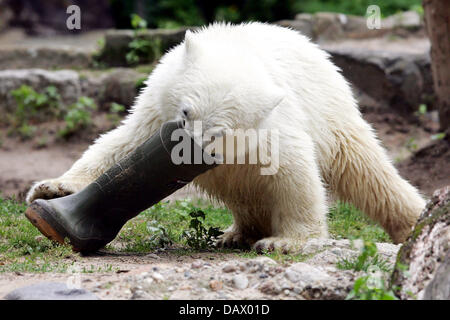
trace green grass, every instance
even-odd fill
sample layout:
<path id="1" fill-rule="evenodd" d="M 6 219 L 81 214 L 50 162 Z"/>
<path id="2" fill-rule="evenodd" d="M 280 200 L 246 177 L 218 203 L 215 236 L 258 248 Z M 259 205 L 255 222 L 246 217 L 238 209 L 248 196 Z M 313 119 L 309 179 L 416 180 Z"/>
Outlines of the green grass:
<path id="1" fill-rule="evenodd" d="M 143 254 L 162 247 L 169 247 L 174 254 L 181 255 L 188 255 L 205 250 L 196 250 L 188 246 L 182 235 L 184 231 L 189 229 L 191 221 L 190 212 L 201 209 L 205 213 L 206 217 L 202 223 L 205 228 L 217 227 L 223 230 L 232 224 L 232 214 L 225 208 L 217 207 L 205 202 L 195 202 L 186 200 L 169 203 L 158 203 L 127 223 L 114 241 L 105 248 L 115 252 L 125 252 Z M 0 272 L 66 272 L 78 255 L 72 252 L 68 246 L 59 246 L 42 237 L 38 230 L 25 218 L 24 213 L 26 206 L 22 203 L 0 197 Z M 330 234 L 333 238 L 339 239 L 346 238 L 362 238 L 368 241 L 379 242 L 390 242 L 389 238 L 385 232 L 375 224 L 371 222 L 359 211 L 350 205 L 338 202 L 330 211 L 328 218 Z M 294 262 L 303 261 L 310 257 L 301 254 L 293 255 L 284 255 L 274 252 L 266 255 L 280 262 Z M 243 257 L 257 257 L 256 253 L 252 251 L 237 253 Z M 210 247 L 210 251 L 228 253 L 235 252 L 235 250 L 214 249 Z"/>
<path id="2" fill-rule="evenodd" d="M 180 200 L 173 203 L 166 203 L 160 202 L 142 213 L 137 217 L 126 224 L 117 238 L 109 247 L 111 249 L 128 252 L 146 252 L 165 245 L 171 245 L 176 244 L 185 245 L 185 241 L 182 236 L 183 232 L 188 229 L 191 219 L 189 213 L 198 209 L 202 209 L 206 215 L 205 221 L 203 222 L 204 228 L 217 227 L 223 230 L 232 224 L 232 217 L 230 212 L 224 208 L 218 208 L 203 202 L 199 202 L 195 203 L 187 200 Z"/>
<path id="3" fill-rule="evenodd" d="M 71 263 L 65 263 L 63 258 L 72 255 L 72 251 L 69 247 L 59 246 L 55 245 L 45 237 L 41 237 L 40 233 L 32 224 L 28 222 L 23 214 L 25 210 L 25 205 L 12 200 L 6 200 L 0 197 L 0 272 L 65 272 Z"/>
<path id="4" fill-rule="evenodd" d="M 328 216 L 328 223 L 330 236 L 336 239 L 341 239 L 345 238 L 350 239 L 355 239 L 359 238 L 370 241 L 377 242 L 391 242 L 390 238 L 382 228 L 368 218 L 360 211 L 350 204 L 338 202 L 335 206 L 331 207 Z"/>

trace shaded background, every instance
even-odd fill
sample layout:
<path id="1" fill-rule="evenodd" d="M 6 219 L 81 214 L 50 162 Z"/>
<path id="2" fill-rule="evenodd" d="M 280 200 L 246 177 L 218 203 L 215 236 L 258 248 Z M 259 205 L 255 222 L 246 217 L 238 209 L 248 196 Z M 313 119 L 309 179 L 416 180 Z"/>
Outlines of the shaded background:
<path id="1" fill-rule="evenodd" d="M 83 23 L 82 32 L 98 28 L 130 28 L 130 14 L 135 13 L 146 19 L 150 28 L 173 28 L 181 26 L 193 26 L 205 24 L 217 20 L 235 22 L 254 20 L 269 22 L 285 19 L 291 19 L 298 13 L 303 12 L 312 13 L 320 11 L 325 12 L 337 12 L 361 16 L 365 14 L 368 6 L 375 4 L 380 7 L 382 16 L 387 16 L 405 10 L 421 10 L 421 0 L 286 0 L 282 1 L 272 0 L 220 0 L 216 1 L 202 0 L 99 0 L 95 1 L 85 0 L 2 0 L 0 4 L 0 27 L 11 26 L 25 28 L 30 34 L 40 34 L 60 32 L 69 32 L 65 29 L 61 29 L 61 22 L 66 20 L 65 8 L 71 4 L 75 4 L 81 7 Z"/>

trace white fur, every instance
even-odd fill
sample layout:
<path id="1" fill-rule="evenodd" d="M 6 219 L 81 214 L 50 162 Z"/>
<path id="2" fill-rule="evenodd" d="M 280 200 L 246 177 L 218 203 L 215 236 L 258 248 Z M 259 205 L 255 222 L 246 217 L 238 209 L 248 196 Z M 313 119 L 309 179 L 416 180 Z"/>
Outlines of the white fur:
<path id="1" fill-rule="evenodd" d="M 246 242 L 260 248 L 290 248 L 301 243 L 309 237 L 326 237 L 326 188 L 340 199 L 352 202 L 384 227 L 396 243 L 404 240 L 425 204 L 417 190 L 400 177 L 377 140 L 371 128 L 362 118 L 349 86 L 335 65 L 330 62 L 328 54 L 295 31 L 267 24 L 251 23 L 238 25 L 214 24 L 196 33 L 187 33 L 185 41 L 165 55 L 146 83 L 147 86 L 139 96 L 130 114 L 118 128 L 100 137 L 66 173 L 57 179 L 40 182 L 31 189 L 27 198 L 28 203 L 37 197 L 57 197 L 59 189 L 68 193 L 78 191 L 147 139 L 166 121 L 181 118 L 183 108 L 189 111 L 188 122 L 202 119 L 204 129 L 216 128 L 272 128 L 280 131 L 280 169 L 274 176 L 260 176 L 257 165 L 222 165 L 196 178 L 193 182 L 212 196 L 221 199 L 233 212 L 235 222 L 221 240 L 225 245 Z"/>

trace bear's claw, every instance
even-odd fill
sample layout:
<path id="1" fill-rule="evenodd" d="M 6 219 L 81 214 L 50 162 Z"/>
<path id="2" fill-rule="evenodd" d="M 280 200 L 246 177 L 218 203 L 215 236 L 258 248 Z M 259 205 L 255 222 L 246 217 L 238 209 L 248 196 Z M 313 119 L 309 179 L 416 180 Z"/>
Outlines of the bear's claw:
<path id="1" fill-rule="evenodd" d="M 249 243 L 245 238 L 243 234 L 238 232 L 230 231 L 231 232 L 226 232 L 221 236 L 217 242 L 217 247 L 222 248 L 233 248 L 244 249 L 248 249 L 250 248 L 250 244 Z"/>

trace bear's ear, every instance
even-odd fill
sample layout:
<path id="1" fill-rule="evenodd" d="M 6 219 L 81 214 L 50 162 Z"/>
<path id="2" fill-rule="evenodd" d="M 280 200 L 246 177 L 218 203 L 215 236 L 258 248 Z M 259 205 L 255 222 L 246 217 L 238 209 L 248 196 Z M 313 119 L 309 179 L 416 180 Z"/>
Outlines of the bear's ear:
<path id="1" fill-rule="evenodd" d="M 266 96 L 265 99 L 267 101 L 262 101 L 264 106 L 265 106 L 265 111 L 270 113 L 273 110 L 282 102 L 285 96 L 283 90 L 275 86 L 271 86 L 270 89 L 268 88 L 265 95 L 262 97 Z"/>
<path id="2" fill-rule="evenodd" d="M 189 30 L 187 30 L 185 34 L 185 41 L 184 39 L 185 45 L 186 53 L 189 58 L 193 60 L 194 59 L 200 55 L 200 47 L 194 33 Z"/>
<path id="3" fill-rule="evenodd" d="M 259 88 L 258 93 L 251 95 L 254 97 L 256 96 L 255 102 L 257 105 L 256 109 L 258 114 L 257 117 L 259 121 L 269 117 L 270 113 L 282 102 L 285 97 L 285 94 L 283 90 L 274 85 L 264 86 L 264 88 Z"/>

